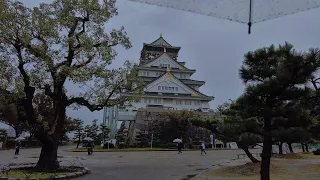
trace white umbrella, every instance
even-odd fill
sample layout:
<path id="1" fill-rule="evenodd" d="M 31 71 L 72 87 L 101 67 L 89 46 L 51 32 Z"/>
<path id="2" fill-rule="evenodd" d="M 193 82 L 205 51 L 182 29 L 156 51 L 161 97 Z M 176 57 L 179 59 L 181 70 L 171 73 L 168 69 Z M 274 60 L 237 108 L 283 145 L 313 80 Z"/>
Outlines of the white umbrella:
<path id="1" fill-rule="evenodd" d="M 176 143 L 181 143 L 183 141 L 180 139 L 174 139 L 173 142 Z"/>
<path id="2" fill-rule="evenodd" d="M 89 137 L 87 137 L 82 140 L 89 141 L 93 141 L 93 139 Z"/>
<path id="3" fill-rule="evenodd" d="M 128 0 L 131 1 L 164 7 L 187 11 L 198 14 L 200 14 L 214 17 L 241 23 L 248 24 L 249 28 L 249 35 L 250 33 L 250 29 L 252 24 L 296 13 L 320 7 L 320 0 Z"/>
<path id="4" fill-rule="evenodd" d="M 23 137 L 19 137 L 14 140 L 16 141 L 21 141 L 26 139 Z"/>

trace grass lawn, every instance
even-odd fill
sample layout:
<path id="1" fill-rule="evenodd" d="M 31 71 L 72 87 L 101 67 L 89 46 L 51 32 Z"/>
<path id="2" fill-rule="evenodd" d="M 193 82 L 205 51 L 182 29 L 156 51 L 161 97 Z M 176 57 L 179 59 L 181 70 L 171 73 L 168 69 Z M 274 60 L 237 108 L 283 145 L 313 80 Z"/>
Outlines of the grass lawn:
<path id="1" fill-rule="evenodd" d="M 270 174 L 272 180 L 285 180 L 283 179 L 298 180 L 304 179 L 313 180 L 320 180 L 320 162 L 319 164 L 320 157 L 314 155 L 310 153 L 308 154 L 304 153 L 297 153 L 295 154 L 289 154 L 282 157 L 275 157 L 271 159 Z M 203 174 L 196 178 L 196 180 L 256 180 L 260 179 L 260 163 L 253 164 L 248 162 L 247 164 L 235 166 L 228 166 L 211 170 Z"/>
<path id="2" fill-rule="evenodd" d="M 42 178 L 46 178 L 58 176 L 62 175 L 66 175 L 70 173 L 71 172 L 65 172 L 49 173 L 43 173 L 37 172 L 31 173 L 27 171 L 19 170 L 12 170 L 10 171 L 9 171 L 7 176 L 5 177 L 12 178 L 33 178 L 37 179 Z"/>

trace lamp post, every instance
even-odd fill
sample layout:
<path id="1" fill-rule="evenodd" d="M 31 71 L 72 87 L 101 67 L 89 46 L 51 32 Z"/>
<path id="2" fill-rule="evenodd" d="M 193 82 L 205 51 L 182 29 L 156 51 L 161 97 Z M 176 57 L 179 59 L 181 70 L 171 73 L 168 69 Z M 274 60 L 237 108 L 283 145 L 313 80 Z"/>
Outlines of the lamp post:
<path id="1" fill-rule="evenodd" d="M 149 129 L 151 130 L 151 150 L 153 147 L 153 124 L 151 114 L 151 112 L 148 112 L 147 118 L 148 124 L 151 124 L 151 128 L 149 125 Z"/>

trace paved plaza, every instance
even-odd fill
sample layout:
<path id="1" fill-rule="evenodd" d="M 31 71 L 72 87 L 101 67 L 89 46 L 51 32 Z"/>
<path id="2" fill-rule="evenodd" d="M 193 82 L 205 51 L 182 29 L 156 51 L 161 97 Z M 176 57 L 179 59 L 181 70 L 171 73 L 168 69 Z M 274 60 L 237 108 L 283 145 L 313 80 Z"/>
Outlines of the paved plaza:
<path id="1" fill-rule="evenodd" d="M 63 165 L 80 165 L 82 164 L 90 169 L 92 173 L 77 179 L 86 180 L 90 180 L 94 179 L 101 180 L 163 180 L 179 180 L 196 175 L 211 167 L 225 164 L 238 157 L 235 155 L 244 152 L 241 150 L 219 150 L 207 151 L 207 155 L 200 156 L 200 151 L 184 151 L 180 156 L 174 151 L 167 152 L 163 151 L 137 152 L 95 152 L 92 156 L 88 156 L 85 152 L 69 152 L 63 151 L 67 148 L 71 148 L 70 147 L 60 147 L 59 152 L 59 159 Z M 40 152 L 40 149 L 21 149 L 19 156 L 14 156 L 14 150 L 8 150 L 0 151 L 0 164 L 6 164 L 13 163 L 18 164 L 24 162 L 33 163 L 31 162 L 36 162 Z M 258 152 L 262 150 L 256 149 L 252 152 Z"/>

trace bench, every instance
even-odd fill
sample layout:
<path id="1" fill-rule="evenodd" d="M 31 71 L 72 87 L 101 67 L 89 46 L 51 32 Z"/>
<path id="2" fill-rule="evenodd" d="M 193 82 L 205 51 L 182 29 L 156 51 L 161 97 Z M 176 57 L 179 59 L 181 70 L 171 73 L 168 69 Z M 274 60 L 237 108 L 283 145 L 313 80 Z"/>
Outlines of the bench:
<path id="1" fill-rule="evenodd" d="M 237 159 L 240 159 L 247 157 L 246 156 L 246 154 L 237 154 Z M 251 154 L 256 156 L 257 157 L 261 157 L 261 153 L 251 153 Z M 242 158 L 240 158 L 240 157 L 241 157 Z"/>

